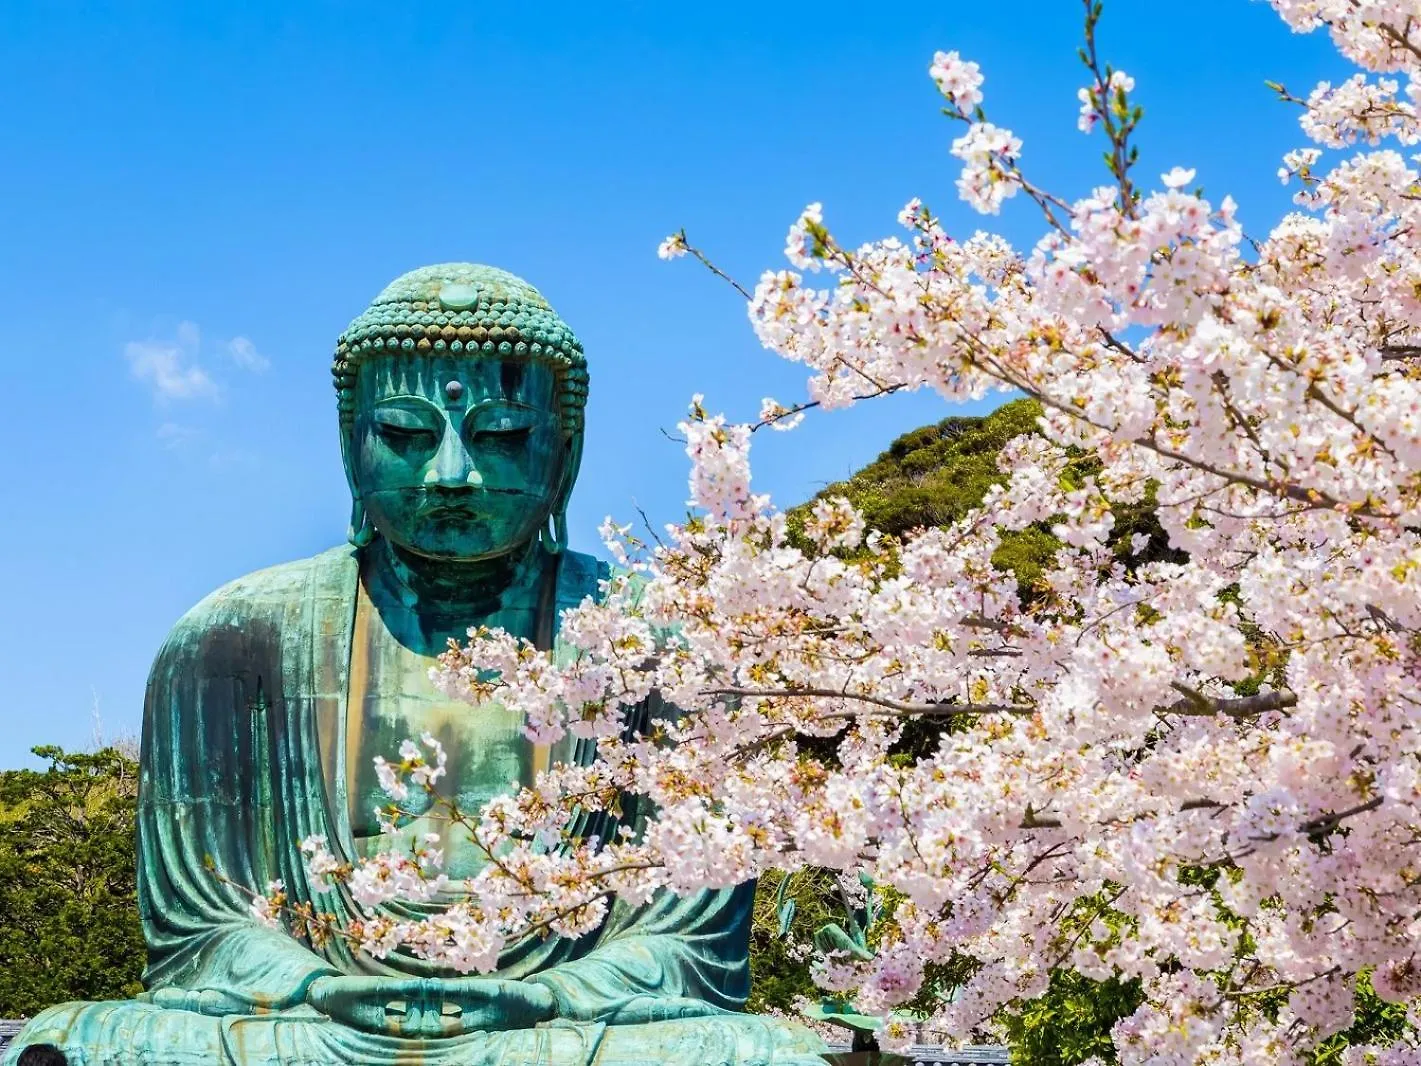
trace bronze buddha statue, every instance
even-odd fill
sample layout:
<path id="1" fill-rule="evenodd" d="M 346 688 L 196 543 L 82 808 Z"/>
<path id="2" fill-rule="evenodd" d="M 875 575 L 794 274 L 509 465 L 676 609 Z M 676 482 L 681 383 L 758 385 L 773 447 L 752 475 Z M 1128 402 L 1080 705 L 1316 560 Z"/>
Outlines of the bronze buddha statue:
<path id="1" fill-rule="evenodd" d="M 318 832 L 348 861 L 389 846 L 373 813 L 383 801 L 371 760 L 427 730 L 449 753 L 449 771 L 439 784 L 466 809 L 524 784 L 555 760 L 590 758 L 591 746 L 568 741 L 551 750 L 528 743 L 517 717 L 497 705 L 473 709 L 442 696 L 428 677 L 437 655 L 472 625 L 489 624 L 553 647 L 560 611 L 597 592 L 607 565 L 566 548 L 566 507 L 579 467 L 588 376 L 580 344 L 535 288 L 502 270 L 450 263 L 408 273 L 388 286 L 340 338 L 335 361 L 343 455 L 354 502 L 349 543 L 314 557 L 247 575 L 208 596 L 176 625 L 153 665 L 145 704 L 138 842 L 140 908 L 150 954 L 140 1001 L 64 1004 L 36 1017 L 13 1044 L 7 1065 L 30 1043 L 55 1043 L 73 1063 L 242 1064 L 410 1063 L 491 1066 L 672 1063 L 806 1066 L 821 1063 L 822 1043 L 803 1026 L 739 1013 L 748 991 L 748 933 L 753 887 L 658 898 L 642 908 L 616 904 L 599 931 L 577 940 L 526 940 L 507 950 L 493 974 L 465 978 L 401 951 L 376 959 L 336 937 L 317 946 L 264 926 L 249 912 L 250 897 L 278 879 L 293 902 L 317 902 L 296 842 Z M 450 876 L 469 876 L 484 860 L 453 830 L 443 840 Z M 344 889 L 321 893 L 318 908 L 348 922 L 362 913 Z M 429 830 L 417 816 L 404 833 Z"/>

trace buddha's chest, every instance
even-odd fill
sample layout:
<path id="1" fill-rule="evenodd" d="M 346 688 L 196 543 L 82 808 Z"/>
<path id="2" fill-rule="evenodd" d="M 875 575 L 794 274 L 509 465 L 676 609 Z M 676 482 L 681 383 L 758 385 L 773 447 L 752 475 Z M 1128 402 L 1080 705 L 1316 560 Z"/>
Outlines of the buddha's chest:
<path id="1" fill-rule="evenodd" d="M 394 609 L 382 611 L 366 601 L 356 613 L 346 717 L 346 771 L 351 831 L 358 851 L 365 855 L 403 847 L 430 832 L 440 835 L 449 875 L 463 878 L 477 871 L 487 860 L 461 827 L 449 825 L 447 807 L 414 788 L 401 806 L 410 813 L 397 839 L 381 833 L 376 811 L 393 802 L 381 790 L 373 765 L 376 755 L 395 761 L 401 742 L 428 734 L 439 740 L 448 757 L 446 774 L 436 785 L 436 795 L 475 817 L 485 801 L 530 783 L 541 760 L 522 732 L 522 716 L 496 705 L 475 707 L 442 694 L 430 677 L 442 644 L 438 634 L 421 632 L 411 618 Z M 494 616 L 473 620 L 473 624 L 497 625 L 527 637 L 533 632 L 534 610 L 502 609 Z"/>

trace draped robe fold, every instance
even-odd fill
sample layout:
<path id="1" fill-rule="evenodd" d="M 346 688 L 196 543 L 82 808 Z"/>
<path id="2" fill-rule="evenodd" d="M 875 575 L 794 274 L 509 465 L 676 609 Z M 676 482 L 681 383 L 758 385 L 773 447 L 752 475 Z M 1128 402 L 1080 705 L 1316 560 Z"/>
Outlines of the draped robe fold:
<path id="1" fill-rule="evenodd" d="M 699 1066 L 821 1063 L 822 1043 L 800 1026 L 737 1013 L 748 991 L 748 938 L 752 885 L 679 897 L 664 893 L 642 908 L 614 904 L 600 931 L 577 940 L 554 938 L 521 942 L 501 956 L 495 977 L 535 980 L 553 990 L 559 1017 L 536 1029 L 419 1040 L 365 1033 L 338 1024 L 303 1004 L 311 982 L 323 975 L 451 976 L 429 963 L 400 953 L 378 961 L 335 938 L 316 948 L 262 925 L 250 915 L 250 894 L 279 879 L 293 902 L 312 903 L 344 923 L 359 913 L 344 890 L 315 891 L 301 863 L 297 841 L 322 832 L 339 855 L 354 856 L 346 795 L 345 722 L 359 566 L 358 551 L 344 547 L 244 577 L 207 597 L 178 623 L 155 660 L 145 704 L 138 828 L 138 900 L 149 951 L 143 1002 L 62 1004 L 37 1016 L 14 1043 L 5 1066 L 30 1042 L 55 1042 L 76 1066 L 114 1064 L 414 1062 L 455 1066 L 683 1062 Z M 607 568 L 587 555 L 563 554 L 554 593 L 557 613 L 596 593 Z M 705 1004 L 706 1017 L 684 1017 L 687 999 Z"/>

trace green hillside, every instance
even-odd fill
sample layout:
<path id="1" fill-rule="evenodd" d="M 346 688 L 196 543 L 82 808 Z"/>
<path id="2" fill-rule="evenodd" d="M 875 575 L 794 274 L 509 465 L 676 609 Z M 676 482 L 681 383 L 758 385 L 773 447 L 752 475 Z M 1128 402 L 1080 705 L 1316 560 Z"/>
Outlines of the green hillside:
<path id="1" fill-rule="evenodd" d="M 944 525 L 961 517 L 981 500 L 991 485 L 1005 481 L 996 466 L 998 453 L 1013 438 L 1033 431 L 1041 408 L 1033 401 L 1019 399 L 984 417 L 951 417 L 899 436 L 878 458 L 846 480 L 828 485 L 818 496 L 844 495 L 864 513 L 869 528 L 899 536 L 915 528 Z"/>
<path id="2" fill-rule="evenodd" d="M 899 537 L 915 529 L 950 524 L 979 504 L 991 485 L 1007 480 L 997 467 L 998 455 L 1009 440 L 1036 431 L 1041 408 L 1034 400 L 1013 401 L 983 417 L 954 416 L 897 437 L 879 457 L 846 480 L 829 484 L 814 497 L 844 496 L 863 512 L 868 528 Z M 1059 544 L 1044 525 L 1005 535 L 993 562 L 1014 574 L 1029 595 Z M 1125 556 L 1132 534 L 1145 533 L 1151 537 L 1148 547 L 1133 559 L 1134 563 L 1172 557 L 1154 512 L 1152 492 L 1139 504 L 1113 507 L 1115 522 L 1110 542 L 1118 553 Z M 1096 464 L 1082 458 L 1068 465 L 1064 475 L 1068 481 L 1089 475 Z M 801 520 L 808 503 L 791 512 L 791 527 Z"/>

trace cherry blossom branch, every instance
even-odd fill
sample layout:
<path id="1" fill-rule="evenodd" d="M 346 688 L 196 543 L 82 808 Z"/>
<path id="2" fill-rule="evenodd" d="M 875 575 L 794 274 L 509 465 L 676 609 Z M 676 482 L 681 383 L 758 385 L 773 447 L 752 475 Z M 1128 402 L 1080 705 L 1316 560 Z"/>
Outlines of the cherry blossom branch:
<path id="1" fill-rule="evenodd" d="M 1236 719 L 1247 719 L 1297 706 L 1297 698 L 1295 694 L 1285 691 L 1268 692 L 1246 697 L 1228 698 L 1210 697 L 1179 681 L 1174 681 L 1170 686 L 1184 695 L 1184 699 L 1163 709 L 1164 713 L 1187 716 L 1208 716 L 1222 715 Z"/>
<path id="2" fill-rule="evenodd" d="M 908 703 L 864 693 L 813 688 L 797 689 L 758 689 L 725 687 L 705 690 L 703 695 L 780 699 L 821 698 L 849 700 L 882 707 L 900 714 L 933 717 L 975 716 L 999 714 L 1029 715 L 1036 712 L 1032 706 L 1009 704 L 976 704 Z M 819 715 L 823 718 L 848 717 L 852 715 Z"/>
<path id="3" fill-rule="evenodd" d="M 774 425 L 808 411 L 822 406 L 822 401 L 807 401 L 780 408 L 762 416 L 758 421 L 750 424 L 749 428 L 752 433 L 769 426 Z M 903 382 L 894 384 L 876 385 L 873 390 L 853 397 L 853 402 L 861 402 L 896 393 L 907 387 Z"/>
<path id="4" fill-rule="evenodd" d="M 713 263 L 700 249 L 689 244 L 685 230 L 681 229 L 663 242 L 659 252 L 662 258 L 672 258 L 684 254 L 690 254 L 715 275 L 727 283 L 747 301 L 752 299 L 751 293 L 740 283 Z"/>
<path id="5" fill-rule="evenodd" d="M 1407 361 L 1421 356 L 1421 345 L 1386 345 L 1379 349 L 1382 360 L 1386 362 Z"/>
<path id="6" fill-rule="evenodd" d="M 1127 94 L 1133 83 L 1102 63 L 1097 50 L 1096 32 L 1103 9 L 1102 0 L 1083 0 L 1085 12 L 1084 45 L 1079 56 L 1094 79 L 1094 85 L 1087 90 L 1096 104 L 1096 110 L 1110 146 L 1106 164 L 1119 185 L 1119 209 L 1126 218 L 1135 218 L 1137 196 L 1128 172 L 1138 158 L 1138 151 L 1129 145 L 1129 137 L 1139 120 L 1141 113 L 1138 107 L 1131 109 Z"/>

